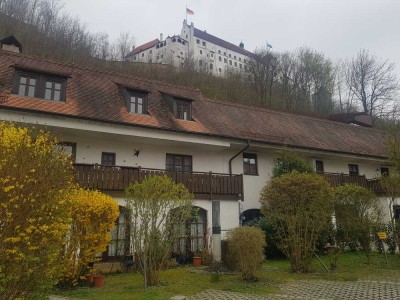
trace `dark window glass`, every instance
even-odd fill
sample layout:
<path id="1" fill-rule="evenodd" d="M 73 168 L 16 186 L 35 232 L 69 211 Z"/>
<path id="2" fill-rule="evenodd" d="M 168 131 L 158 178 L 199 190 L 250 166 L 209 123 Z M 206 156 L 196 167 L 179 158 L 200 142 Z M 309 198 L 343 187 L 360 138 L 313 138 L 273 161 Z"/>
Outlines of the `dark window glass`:
<path id="1" fill-rule="evenodd" d="M 257 160 L 257 155 L 255 154 L 247 153 L 243 153 L 243 171 L 245 175 L 258 175 Z"/>
<path id="2" fill-rule="evenodd" d="M 399 221 L 400 219 L 400 205 L 394 205 L 393 207 L 394 217 L 396 221 Z"/>
<path id="3" fill-rule="evenodd" d="M 354 164 L 350 164 L 348 165 L 349 169 L 349 174 L 352 175 L 359 175 L 358 165 Z"/>
<path id="4" fill-rule="evenodd" d="M 114 153 L 102 152 L 102 154 L 101 165 L 106 166 L 115 166 L 116 158 L 116 154 Z"/>
<path id="5" fill-rule="evenodd" d="M 27 97 L 33 97 L 56 101 L 65 101 L 66 78 L 50 76 L 42 74 L 22 71 L 17 71 L 14 88 L 14 94 Z"/>
<path id="6" fill-rule="evenodd" d="M 206 46 L 206 42 L 203 41 L 202 44 L 204 46 Z"/>
<path id="7" fill-rule="evenodd" d="M 213 64 L 210 64 L 210 69 L 213 70 Z"/>
<path id="8" fill-rule="evenodd" d="M 389 168 L 387 167 L 382 167 L 380 168 L 381 174 L 381 176 L 389 176 Z"/>
<path id="9" fill-rule="evenodd" d="M 315 161 L 316 167 L 316 172 L 321 174 L 324 173 L 324 166 L 323 161 L 319 160 L 317 160 Z"/>
<path id="10" fill-rule="evenodd" d="M 167 154 L 166 155 L 166 168 L 167 170 L 180 171 L 191 172 L 192 170 L 192 156 L 187 155 Z"/>

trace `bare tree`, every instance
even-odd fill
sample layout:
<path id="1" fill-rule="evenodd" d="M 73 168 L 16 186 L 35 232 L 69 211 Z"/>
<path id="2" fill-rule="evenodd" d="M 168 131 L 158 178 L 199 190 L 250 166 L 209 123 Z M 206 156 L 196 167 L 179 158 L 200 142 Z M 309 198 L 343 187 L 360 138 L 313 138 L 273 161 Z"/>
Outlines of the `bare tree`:
<path id="1" fill-rule="evenodd" d="M 249 72 L 250 79 L 256 89 L 258 94 L 261 99 L 261 102 L 265 105 L 271 106 L 272 94 L 272 88 L 278 72 L 278 60 L 276 56 L 271 52 L 267 49 L 263 48 L 255 51 L 254 59 L 250 61 L 249 66 Z"/>
<path id="2" fill-rule="evenodd" d="M 361 49 L 358 54 L 349 61 L 346 66 L 346 71 L 345 75 L 347 88 L 349 89 L 350 95 L 355 97 L 361 106 L 364 112 L 369 114 L 370 116 L 379 117 L 384 116 L 392 110 L 393 103 L 398 95 L 399 87 L 399 83 L 394 73 L 395 65 L 387 60 L 382 61 L 365 49 Z"/>

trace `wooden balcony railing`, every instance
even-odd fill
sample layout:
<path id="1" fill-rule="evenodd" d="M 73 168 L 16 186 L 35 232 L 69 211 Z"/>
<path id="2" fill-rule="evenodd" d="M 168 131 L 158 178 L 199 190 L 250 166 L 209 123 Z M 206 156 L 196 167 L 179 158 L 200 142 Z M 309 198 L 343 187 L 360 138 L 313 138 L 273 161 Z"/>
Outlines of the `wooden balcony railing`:
<path id="1" fill-rule="evenodd" d="M 243 200 L 243 175 L 233 175 L 208 172 L 209 173 L 199 172 L 189 172 L 171 171 L 159 169 L 152 169 L 137 167 L 138 168 L 130 167 L 106 166 L 86 164 L 74 164 L 76 181 L 81 187 L 85 188 L 114 191 L 122 191 L 131 184 L 135 182 L 140 182 L 148 176 L 153 175 L 169 175 L 175 182 L 184 184 L 189 191 L 194 194 L 195 198 L 200 199 L 222 199 Z"/>
<path id="2" fill-rule="evenodd" d="M 338 173 L 324 173 L 322 174 L 333 187 L 335 187 L 346 184 L 353 184 L 372 189 L 377 195 L 382 195 L 385 193 L 384 192 L 380 184 L 379 179 L 368 179 L 363 175 L 353 175 Z"/>

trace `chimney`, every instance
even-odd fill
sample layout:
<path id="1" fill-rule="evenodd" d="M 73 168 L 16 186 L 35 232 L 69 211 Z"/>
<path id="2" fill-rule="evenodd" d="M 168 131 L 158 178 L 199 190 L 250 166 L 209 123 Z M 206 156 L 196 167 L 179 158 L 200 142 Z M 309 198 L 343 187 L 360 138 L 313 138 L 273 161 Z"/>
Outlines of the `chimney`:
<path id="1" fill-rule="evenodd" d="M 160 40 L 162 43 L 163 39 L 163 35 L 164 34 L 160 33 Z"/>
<path id="2" fill-rule="evenodd" d="M 135 45 L 132 46 L 132 52 L 135 48 Z"/>
<path id="3" fill-rule="evenodd" d="M 240 48 L 244 49 L 244 43 L 241 41 L 239 45 Z"/>

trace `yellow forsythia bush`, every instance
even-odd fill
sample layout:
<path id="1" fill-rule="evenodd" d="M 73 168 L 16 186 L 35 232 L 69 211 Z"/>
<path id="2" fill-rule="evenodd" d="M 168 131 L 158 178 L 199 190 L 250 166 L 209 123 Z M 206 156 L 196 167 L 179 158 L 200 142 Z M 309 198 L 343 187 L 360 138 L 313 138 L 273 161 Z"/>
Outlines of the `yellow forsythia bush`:
<path id="1" fill-rule="evenodd" d="M 70 287 L 75 286 L 86 271 L 88 263 L 94 261 L 95 254 L 104 251 L 110 240 L 110 232 L 115 225 L 115 221 L 119 214 L 118 204 L 109 196 L 97 191 L 86 190 L 82 189 L 76 189 L 70 195 L 72 218 L 67 237 L 63 259 L 63 265 L 62 278 L 60 278 L 60 285 Z"/>
<path id="2" fill-rule="evenodd" d="M 65 235 L 70 223 L 70 199 L 66 197 L 73 186 L 73 171 L 70 158 L 57 146 L 57 141 L 44 131 L 19 127 L 9 123 L 0 122 L 0 299 L 31 298 L 40 299 L 47 288 L 54 284 L 58 277 L 61 265 L 60 261 L 62 252 L 60 251 L 65 243 Z"/>

